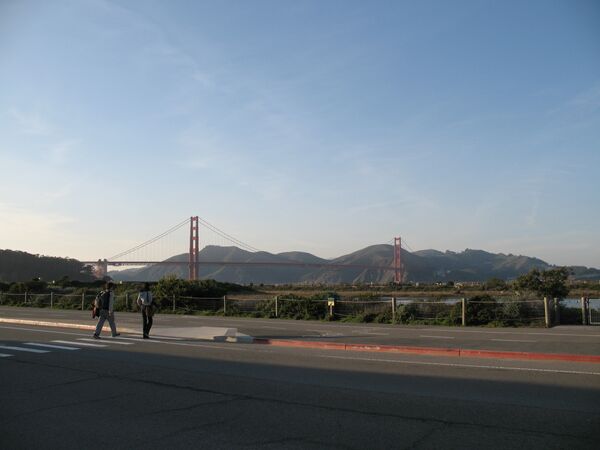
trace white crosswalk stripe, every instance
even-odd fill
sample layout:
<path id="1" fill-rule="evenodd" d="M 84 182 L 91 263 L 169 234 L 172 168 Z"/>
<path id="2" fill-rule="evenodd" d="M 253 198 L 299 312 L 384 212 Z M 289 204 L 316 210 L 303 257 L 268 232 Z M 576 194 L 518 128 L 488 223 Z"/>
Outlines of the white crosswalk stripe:
<path id="1" fill-rule="evenodd" d="M 137 338 L 123 337 L 119 337 L 114 339 L 123 340 L 139 342 L 142 342 L 147 341 L 142 338 Z"/>
<path id="2" fill-rule="evenodd" d="M 102 342 L 104 344 L 108 344 L 127 345 L 133 345 L 133 343 L 129 342 L 121 342 L 114 340 L 113 341 L 114 337 L 113 339 L 103 339 Z M 89 338 L 78 338 L 77 341 L 82 341 L 97 342 L 97 340 Z"/>
<path id="3" fill-rule="evenodd" d="M 49 353 L 49 351 L 47 350 L 33 349 L 24 347 L 10 346 L 0 346 L 0 349 L 10 350 L 23 352 L 38 353 Z"/>
<path id="4" fill-rule="evenodd" d="M 26 345 L 35 346 L 39 347 L 55 349 L 64 350 L 80 350 L 80 348 L 75 347 L 71 347 L 56 345 L 47 344 L 41 343 L 37 343 L 30 342 L 23 344 Z"/>
<path id="5" fill-rule="evenodd" d="M 108 346 L 101 344 L 83 343 L 85 342 L 71 341 L 57 340 L 53 340 L 52 342 L 61 344 L 76 345 L 90 347 L 97 347 L 99 348 Z"/>
<path id="6" fill-rule="evenodd" d="M 0 353 L 0 358 L 5 357 L 10 357 L 14 355 L 8 354 L 6 354 Z"/>

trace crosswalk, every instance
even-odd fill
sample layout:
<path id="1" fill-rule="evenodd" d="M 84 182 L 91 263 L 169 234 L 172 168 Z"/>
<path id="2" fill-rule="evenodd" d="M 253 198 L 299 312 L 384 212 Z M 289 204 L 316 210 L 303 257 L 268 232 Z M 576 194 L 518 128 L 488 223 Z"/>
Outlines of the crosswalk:
<path id="1" fill-rule="evenodd" d="M 105 348 L 135 345 L 136 341 L 144 341 L 140 338 L 130 337 L 118 337 L 116 338 L 109 338 L 98 340 L 90 338 L 77 338 L 73 340 L 63 340 L 59 339 L 46 342 L 25 342 L 17 344 L 13 343 L 5 345 L 0 342 L 0 358 L 9 358 L 21 353 L 26 354 L 46 354 L 55 351 L 71 352 L 85 349 L 100 348 Z"/>

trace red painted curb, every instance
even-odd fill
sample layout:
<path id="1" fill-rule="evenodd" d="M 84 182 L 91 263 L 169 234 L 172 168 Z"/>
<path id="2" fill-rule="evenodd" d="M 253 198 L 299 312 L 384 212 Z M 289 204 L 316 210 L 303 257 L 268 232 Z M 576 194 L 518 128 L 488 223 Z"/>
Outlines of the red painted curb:
<path id="1" fill-rule="evenodd" d="M 276 346 L 287 347 L 315 348 L 341 350 L 345 350 L 347 344 L 341 343 L 330 343 L 314 341 L 285 340 L 271 339 L 253 338 L 253 343 L 260 344 Z"/>
<path id="2" fill-rule="evenodd" d="M 374 345 L 363 344 L 346 344 L 345 350 L 352 351 L 381 352 L 385 352 L 409 354 L 420 354 L 436 356 L 459 356 L 459 349 L 445 348 L 415 347 L 409 346 Z"/>
<path id="3" fill-rule="evenodd" d="M 596 355 L 561 354 L 524 352 L 481 350 L 450 348 L 440 348 L 382 345 L 364 344 L 349 344 L 330 342 L 254 338 L 252 343 L 282 347 L 313 348 L 335 350 L 370 352 L 380 352 L 437 356 L 505 359 L 559 361 L 577 362 L 600 363 L 600 356 Z"/>

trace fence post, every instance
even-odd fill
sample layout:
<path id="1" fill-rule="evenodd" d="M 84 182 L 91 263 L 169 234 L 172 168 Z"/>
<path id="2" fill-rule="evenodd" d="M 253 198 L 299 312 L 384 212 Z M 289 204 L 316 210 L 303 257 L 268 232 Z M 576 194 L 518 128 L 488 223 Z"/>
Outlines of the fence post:
<path id="1" fill-rule="evenodd" d="M 53 292 L 50 292 L 50 306 L 52 310 L 53 307 Z"/>
<path id="2" fill-rule="evenodd" d="M 549 307 L 549 303 L 547 297 L 545 297 L 543 298 L 544 306 L 544 312 L 545 324 L 546 328 L 549 328 L 550 326 Z"/>
<path id="3" fill-rule="evenodd" d="M 396 313 L 396 306 L 395 297 L 392 296 L 391 298 L 392 316 L 392 323 L 395 323 Z"/>
<path id="4" fill-rule="evenodd" d="M 85 294 L 85 290 L 84 292 L 82 292 L 81 309 L 83 312 L 84 310 Z"/>
<path id="5" fill-rule="evenodd" d="M 278 296 L 275 296 L 275 316 L 277 319 L 278 315 Z"/>
<path id="6" fill-rule="evenodd" d="M 24 303 L 27 303 L 28 301 L 27 295 L 27 291 L 25 291 L 24 296 Z"/>
<path id="7" fill-rule="evenodd" d="M 560 306 L 558 298 L 554 298 L 553 300 L 554 306 L 554 316 L 555 314 L 554 320 L 554 324 L 556 325 L 560 325 Z"/>
<path id="8" fill-rule="evenodd" d="M 586 308 L 586 299 L 585 297 L 581 297 L 581 303 L 582 321 L 582 325 L 587 325 Z"/>
<path id="9" fill-rule="evenodd" d="M 467 299 L 463 298 L 461 300 L 461 324 L 462 326 L 466 326 L 466 300 Z"/>
<path id="10" fill-rule="evenodd" d="M 176 303 L 175 296 L 173 293 L 172 298 L 172 310 L 174 314 L 176 310 Z"/>
<path id="11" fill-rule="evenodd" d="M 225 294 L 223 297 L 223 310 L 225 316 L 226 314 L 226 305 L 227 297 Z"/>
<path id="12" fill-rule="evenodd" d="M 129 310 L 128 303 L 128 292 L 126 292 L 125 295 L 125 310 L 127 311 Z"/>

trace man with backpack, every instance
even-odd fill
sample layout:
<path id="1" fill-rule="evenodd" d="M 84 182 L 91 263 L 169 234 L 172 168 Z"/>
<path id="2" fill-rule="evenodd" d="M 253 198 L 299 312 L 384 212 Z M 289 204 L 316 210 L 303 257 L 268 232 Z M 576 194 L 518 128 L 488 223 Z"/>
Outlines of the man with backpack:
<path id="1" fill-rule="evenodd" d="M 96 339 L 100 339 L 100 335 L 105 321 L 108 319 L 113 338 L 121 334 L 117 332 L 114 317 L 114 300 L 115 296 L 113 291 L 114 285 L 112 282 L 107 282 L 105 288 L 96 298 L 95 303 L 99 316 L 99 317 L 95 332 L 93 336 Z"/>

